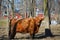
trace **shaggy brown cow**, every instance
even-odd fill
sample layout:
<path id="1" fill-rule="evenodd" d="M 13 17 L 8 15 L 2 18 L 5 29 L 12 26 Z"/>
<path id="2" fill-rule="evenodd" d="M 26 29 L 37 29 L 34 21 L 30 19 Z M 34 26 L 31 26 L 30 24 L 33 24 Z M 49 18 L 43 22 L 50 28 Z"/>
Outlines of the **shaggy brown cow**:
<path id="1" fill-rule="evenodd" d="M 37 17 L 26 18 L 18 20 L 16 19 L 12 19 L 10 20 L 9 29 L 9 38 L 12 39 L 14 38 L 17 32 L 22 33 L 30 33 L 30 34 L 33 38 L 34 36 L 38 31 L 41 23 L 44 18 L 44 17 L 37 16 Z"/>

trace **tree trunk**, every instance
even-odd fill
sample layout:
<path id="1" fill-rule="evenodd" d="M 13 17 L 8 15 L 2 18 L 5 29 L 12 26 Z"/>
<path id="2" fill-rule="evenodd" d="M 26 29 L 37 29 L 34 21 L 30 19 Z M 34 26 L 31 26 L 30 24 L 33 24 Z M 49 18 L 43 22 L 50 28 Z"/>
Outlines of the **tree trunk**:
<path id="1" fill-rule="evenodd" d="M 31 4 L 30 9 L 31 7 L 30 11 L 32 12 L 30 14 L 33 18 L 35 15 L 34 11 L 35 9 L 35 0 L 31 0 Z"/>
<path id="2" fill-rule="evenodd" d="M 1 0 L 0 2 L 0 19 L 1 17 Z"/>
<path id="3" fill-rule="evenodd" d="M 14 17 L 14 0 L 12 0 L 11 7 L 12 5 L 12 17 Z"/>
<path id="4" fill-rule="evenodd" d="M 58 15 L 58 22 L 60 25 L 60 0 L 58 0 L 58 6 L 59 10 Z"/>
<path id="5" fill-rule="evenodd" d="M 49 11 L 48 0 L 44 0 L 44 8 L 45 20 L 45 25 L 46 23 L 45 28 L 45 36 L 52 36 L 52 33 L 51 33 L 49 21 L 50 17 L 49 18 L 50 15 L 49 14 L 50 12 Z"/>

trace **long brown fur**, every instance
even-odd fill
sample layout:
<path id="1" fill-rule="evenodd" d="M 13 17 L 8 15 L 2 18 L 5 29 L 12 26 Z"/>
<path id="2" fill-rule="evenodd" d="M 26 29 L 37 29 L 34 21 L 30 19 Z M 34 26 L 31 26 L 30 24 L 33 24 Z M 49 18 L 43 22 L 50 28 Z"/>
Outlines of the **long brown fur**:
<path id="1" fill-rule="evenodd" d="M 38 17 L 32 18 L 34 17 L 22 19 L 17 21 L 16 19 L 12 19 L 11 22 L 12 29 L 11 30 L 11 35 L 12 33 L 11 37 L 15 32 L 16 35 L 17 32 L 22 33 L 30 33 L 30 35 L 36 34 L 38 31 L 41 23 L 44 18 L 45 17 L 36 16 Z M 13 38 L 15 36 L 14 34 Z"/>

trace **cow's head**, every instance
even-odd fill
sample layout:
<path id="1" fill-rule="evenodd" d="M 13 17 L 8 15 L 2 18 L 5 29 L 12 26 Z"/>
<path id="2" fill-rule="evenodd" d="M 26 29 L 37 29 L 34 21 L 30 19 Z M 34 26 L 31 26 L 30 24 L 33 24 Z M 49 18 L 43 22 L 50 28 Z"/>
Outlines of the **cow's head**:
<path id="1" fill-rule="evenodd" d="M 36 25 L 40 25 L 40 24 L 44 18 L 44 16 L 37 16 L 34 18 Z"/>

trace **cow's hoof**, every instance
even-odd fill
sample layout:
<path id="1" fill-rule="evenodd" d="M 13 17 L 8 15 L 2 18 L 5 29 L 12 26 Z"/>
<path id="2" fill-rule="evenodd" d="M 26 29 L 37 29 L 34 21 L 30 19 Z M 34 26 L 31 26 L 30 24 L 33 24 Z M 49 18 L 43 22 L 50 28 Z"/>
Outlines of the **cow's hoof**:
<path id="1" fill-rule="evenodd" d="M 16 35 L 10 34 L 9 39 L 14 39 L 14 36 Z"/>

